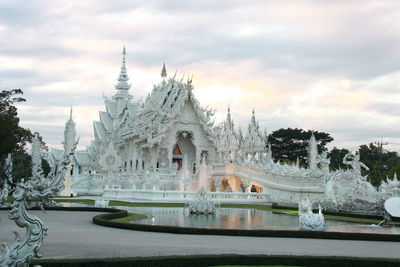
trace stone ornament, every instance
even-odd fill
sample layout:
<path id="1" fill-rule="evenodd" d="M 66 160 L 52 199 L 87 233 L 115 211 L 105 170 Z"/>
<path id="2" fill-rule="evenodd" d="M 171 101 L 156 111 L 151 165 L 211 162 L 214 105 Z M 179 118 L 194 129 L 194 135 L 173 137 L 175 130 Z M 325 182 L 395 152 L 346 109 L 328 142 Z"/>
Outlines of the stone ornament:
<path id="1" fill-rule="evenodd" d="M 41 257 L 40 250 L 44 240 L 44 237 L 47 233 L 47 228 L 38 217 L 28 213 L 27 209 L 29 202 L 36 202 L 41 207 L 53 197 L 62 189 L 65 173 L 70 162 L 70 156 L 74 153 L 77 141 L 70 151 L 66 151 L 63 158 L 57 163 L 56 167 L 51 169 L 49 175 L 45 177 L 41 168 L 41 160 L 32 161 L 36 171 L 27 181 L 22 180 L 16 184 L 11 183 L 11 156 L 7 160 L 7 175 L 8 181 L 13 186 L 9 193 L 12 193 L 13 201 L 9 215 L 9 219 L 14 220 L 18 227 L 26 228 L 25 235 L 21 238 L 19 234 L 15 231 L 15 241 L 11 244 L 3 244 L 4 248 L 0 255 L 0 266 L 28 266 L 29 260 L 35 257 Z M 35 144 L 40 144 L 37 133 L 35 133 L 33 142 L 34 142 L 32 154 L 35 155 L 40 154 L 40 146 Z"/>
<path id="2" fill-rule="evenodd" d="M 300 230 L 311 231 L 324 231 L 325 229 L 325 223 L 324 216 L 323 216 L 321 207 L 319 204 L 319 212 L 317 213 L 313 213 L 312 208 L 312 203 L 307 199 L 298 204 L 299 206 L 299 228 Z"/>
<path id="3" fill-rule="evenodd" d="M 106 171 L 113 172 L 118 171 L 119 169 L 122 165 L 122 160 L 120 156 L 118 154 L 112 142 L 110 141 L 107 145 L 103 155 L 101 155 L 99 159 L 99 164 L 102 169 Z"/>

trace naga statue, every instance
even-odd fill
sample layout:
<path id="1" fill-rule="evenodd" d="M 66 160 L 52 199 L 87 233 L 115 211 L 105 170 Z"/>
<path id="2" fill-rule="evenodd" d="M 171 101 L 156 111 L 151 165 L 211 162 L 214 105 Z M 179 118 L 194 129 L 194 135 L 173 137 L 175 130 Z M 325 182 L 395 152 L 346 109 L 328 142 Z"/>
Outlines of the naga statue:
<path id="1" fill-rule="evenodd" d="M 71 156 L 74 153 L 77 143 L 76 141 L 72 148 L 69 152 L 64 151 L 63 157 L 51 170 L 47 177 L 44 175 L 40 164 L 35 167 L 37 171 L 27 180 L 21 179 L 20 182 L 14 183 L 12 179 L 12 160 L 10 155 L 6 160 L 6 181 L 4 188 L 8 187 L 6 183 L 10 184 L 12 189 L 7 192 L 7 196 L 3 196 L 3 188 L 2 195 L 2 199 L 7 198 L 8 194 L 12 194 L 13 200 L 9 214 L 9 218 L 15 221 L 18 227 L 26 229 L 25 235 L 21 238 L 17 232 L 14 232 L 15 238 L 12 244 L 3 244 L 3 249 L 0 253 L 0 266 L 29 266 L 29 260 L 35 257 L 41 257 L 40 250 L 47 232 L 47 228 L 38 217 L 28 213 L 27 209 L 30 202 L 36 202 L 43 210 L 43 203 L 50 200 L 50 198 L 56 195 L 63 187 L 63 182 Z M 40 143 L 37 132 L 35 134 L 32 147 L 41 147 L 36 144 Z"/>

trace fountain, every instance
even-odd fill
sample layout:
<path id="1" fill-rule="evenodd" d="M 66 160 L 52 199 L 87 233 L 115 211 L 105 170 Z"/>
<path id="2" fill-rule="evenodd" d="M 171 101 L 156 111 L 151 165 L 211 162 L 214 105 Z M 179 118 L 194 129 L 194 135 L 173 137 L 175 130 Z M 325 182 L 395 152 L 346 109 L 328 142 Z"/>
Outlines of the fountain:
<path id="1" fill-rule="evenodd" d="M 190 214 L 215 214 L 216 209 L 216 205 L 213 200 L 209 199 L 207 196 L 207 191 L 205 190 L 209 190 L 209 187 L 207 171 L 207 167 L 205 158 L 203 158 L 200 168 L 200 171 L 198 175 L 198 187 L 200 188 L 196 196 L 193 200 L 188 203 L 188 209 Z"/>
<path id="2" fill-rule="evenodd" d="M 204 189 L 200 189 L 197 194 L 195 198 L 191 201 L 190 201 L 188 205 L 188 209 L 190 214 L 215 214 L 216 208 L 215 202 L 211 200 L 207 197 L 207 193 Z"/>

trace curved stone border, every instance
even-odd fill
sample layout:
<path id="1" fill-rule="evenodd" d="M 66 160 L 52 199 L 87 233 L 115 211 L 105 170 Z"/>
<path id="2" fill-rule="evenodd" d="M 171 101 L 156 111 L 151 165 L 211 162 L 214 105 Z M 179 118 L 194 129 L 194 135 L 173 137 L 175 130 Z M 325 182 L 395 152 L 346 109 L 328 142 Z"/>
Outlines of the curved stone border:
<path id="1" fill-rule="evenodd" d="M 110 267 L 131 266 L 139 267 L 156 266 L 176 266 L 183 267 L 192 266 L 196 267 L 205 266 L 232 265 L 244 265 L 248 266 L 271 265 L 294 266 L 329 266 L 327 267 L 339 266 L 348 267 L 353 266 L 376 267 L 374 266 L 387 267 L 400 266 L 400 260 L 396 259 L 366 258 L 342 257 L 306 256 L 276 255 L 249 255 L 227 254 L 221 255 L 203 255 L 181 256 L 140 257 L 130 258 L 84 259 L 45 259 L 32 261 L 33 264 L 39 264 L 44 267 L 63 267 L 82 266 L 89 267 L 106 266 Z"/>
<path id="2" fill-rule="evenodd" d="M 377 241 L 383 241 L 400 242 L 400 235 L 368 233 L 358 233 L 336 232 L 305 231 L 295 230 L 254 230 L 232 229 L 213 229 L 203 228 L 183 227 L 159 225 L 149 225 L 133 223 L 126 223 L 111 221 L 114 219 L 126 216 L 127 211 L 117 210 L 119 211 L 109 214 L 100 214 L 92 218 L 93 223 L 104 226 L 111 227 L 134 230 L 155 232 L 159 232 L 179 234 L 210 235 L 248 236 L 257 237 L 276 237 L 299 238 L 337 239 L 342 240 L 354 240 Z"/>

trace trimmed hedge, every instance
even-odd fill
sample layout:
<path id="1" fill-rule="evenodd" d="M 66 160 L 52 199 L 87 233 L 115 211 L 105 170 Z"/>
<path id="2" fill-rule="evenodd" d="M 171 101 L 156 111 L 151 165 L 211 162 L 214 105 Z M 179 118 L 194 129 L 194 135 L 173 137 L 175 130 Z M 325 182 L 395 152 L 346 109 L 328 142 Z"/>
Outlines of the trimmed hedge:
<path id="1" fill-rule="evenodd" d="M 125 223 L 112 221 L 112 219 L 124 217 L 123 212 L 116 212 L 118 213 L 106 214 L 101 214 L 93 217 L 93 223 L 104 226 L 111 227 L 134 230 L 156 232 L 161 232 L 179 234 L 211 235 L 249 236 L 258 237 L 278 237 L 301 238 L 337 239 L 346 240 L 357 240 L 380 241 L 385 241 L 400 242 L 400 235 L 381 234 L 371 233 L 358 233 L 336 232 L 309 231 L 291 230 L 255 230 L 233 229 L 213 229 L 203 228 L 183 227 L 159 225 L 151 225 L 132 223 Z"/>
<path id="2" fill-rule="evenodd" d="M 62 260 L 58 259 L 40 260 L 32 260 L 32 264 L 39 264 L 45 267 L 70 267 L 74 266 L 85 267 L 98 267 L 107 266 L 111 267 L 130 266 L 136 266 L 140 267 L 145 266 L 204 266 L 227 265 L 247 265 L 252 266 L 261 265 L 318 266 L 342 266 L 346 267 L 355 266 L 362 266 L 371 267 L 375 266 L 386 267 L 400 266 L 400 260 L 394 259 L 361 258 L 339 257 L 295 256 L 281 255 L 283 256 L 258 255 L 243 255 L 233 254 L 231 255 L 205 255 L 183 256 L 151 257 L 119 258 L 93 259 L 72 259 Z"/>

